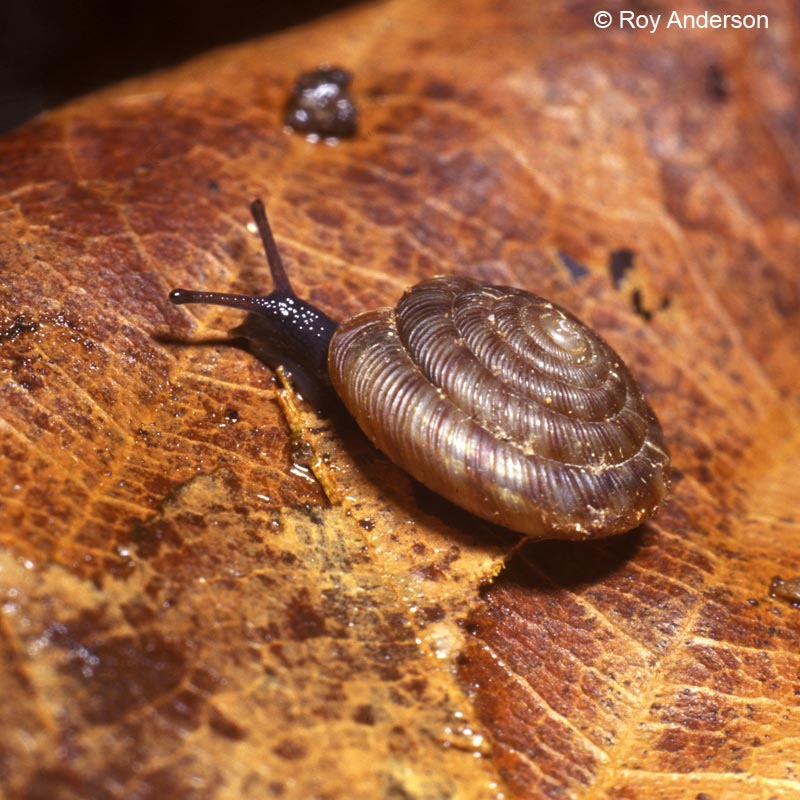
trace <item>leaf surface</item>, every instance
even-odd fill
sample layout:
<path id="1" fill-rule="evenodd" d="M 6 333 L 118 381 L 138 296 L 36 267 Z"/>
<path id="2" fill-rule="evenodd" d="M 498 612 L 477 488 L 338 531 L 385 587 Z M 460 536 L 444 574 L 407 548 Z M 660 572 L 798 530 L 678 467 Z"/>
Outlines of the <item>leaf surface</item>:
<path id="1" fill-rule="evenodd" d="M 788 597 L 769 597 L 772 577 L 798 577 L 800 237 L 798 48 L 800 17 L 788 3 L 761 3 L 770 27 L 760 30 L 598 30 L 587 4 L 385 2 L 369 5 L 81 99 L 0 140 L 0 609 L 0 776 L 9 797 L 786 798 L 800 794 L 800 613 Z M 335 318 L 395 302 L 406 285 L 448 271 L 529 289 L 568 307 L 608 339 L 640 380 L 666 431 L 676 472 L 670 501 L 649 525 L 596 544 L 527 543 L 460 512 L 409 481 L 343 420 L 318 418 L 261 364 L 225 342 L 237 312 L 170 306 L 166 293 L 175 286 L 259 293 L 269 289 L 259 242 L 248 226 L 247 203 L 262 196 L 297 291 Z M 296 75 L 324 61 L 352 69 L 361 125 L 358 137 L 334 146 L 316 145 L 282 130 L 281 111 Z"/>

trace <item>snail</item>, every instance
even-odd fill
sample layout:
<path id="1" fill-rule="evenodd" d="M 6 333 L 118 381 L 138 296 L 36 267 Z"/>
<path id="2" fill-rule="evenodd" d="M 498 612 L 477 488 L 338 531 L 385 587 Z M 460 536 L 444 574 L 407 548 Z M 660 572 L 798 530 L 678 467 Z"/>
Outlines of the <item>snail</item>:
<path id="1" fill-rule="evenodd" d="M 255 355 L 270 364 L 281 363 L 301 386 L 331 386 L 363 431 L 382 452 L 425 486 L 477 516 L 534 538 L 586 539 L 629 531 L 654 513 L 669 488 L 669 457 L 657 418 L 619 356 L 599 335 L 554 303 L 517 288 L 490 285 L 468 277 L 438 276 L 409 287 L 396 307 L 363 312 L 340 324 L 293 292 L 260 199 L 251 204 L 275 286 L 269 295 L 251 296 L 175 289 L 169 294 L 172 303 L 212 303 L 249 311 L 246 321 L 235 332 L 247 338 Z"/>

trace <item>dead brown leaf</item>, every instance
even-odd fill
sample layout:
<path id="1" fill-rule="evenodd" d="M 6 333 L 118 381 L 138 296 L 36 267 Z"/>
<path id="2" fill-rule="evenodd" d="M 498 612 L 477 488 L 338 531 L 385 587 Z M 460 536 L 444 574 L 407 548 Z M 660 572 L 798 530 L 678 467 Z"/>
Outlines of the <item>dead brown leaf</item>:
<path id="1" fill-rule="evenodd" d="M 800 610 L 769 592 L 771 578 L 800 572 L 797 505 L 800 282 L 798 12 L 786 2 L 761 3 L 767 30 L 597 30 L 589 4 L 461 3 L 388 2 L 371 5 L 94 95 L 36 120 L 0 142 L 0 332 L 2 484 L 0 614 L 0 775 L 6 796 L 33 798 L 446 798 L 794 798 L 800 794 Z M 678 471 L 671 499 L 651 525 L 601 544 L 528 544 L 500 571 L 515 539 L 457 511 L 410 483 L 352 428 L 317 419 L 246 354 L 215 341 L 240 320 L 234 312 L 172 307 L 165 296 L 176 285 L 251 292 L 267 289 L 259 243 L 246 227 L 248 201 L 262 195 L 299 292 L 336 317 L 395 301 L 404 286 L 437 273 L 458 272 L 531 289 L 569 307 L 608 337 L 640 378 L 664 425 Z M 281 108 L 297 74 L 326 60 L 353 70 L 361 134 L 335 147 L 314 145 L 281 130 Z"/>

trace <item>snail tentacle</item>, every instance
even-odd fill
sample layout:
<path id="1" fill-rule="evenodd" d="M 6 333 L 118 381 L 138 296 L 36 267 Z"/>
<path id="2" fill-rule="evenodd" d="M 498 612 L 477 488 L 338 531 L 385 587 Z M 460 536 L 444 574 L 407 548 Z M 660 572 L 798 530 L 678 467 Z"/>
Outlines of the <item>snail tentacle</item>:
<path id="1" fill-rule="evenodd" d="M 170 292 L 169 299 L 175 304 L 200 303 L 226 306 L 249 312 L 244 321 L 231 332 L 245 339 L 251 352 L 272 369 L 282 365 L 287 369 L 301 394 L 319 408 L 325 407 L 330 397 L 330 385 L 327 368 L 327 356 L 330 343 L 338 323 L 314 305 L 300 298 L 291 285 L 276 244 L 261 200 L 254 200 L 249 208 L 258 229 L 273 280 L 273 291 L 265 295 L 248 295 L 175 289 Z"/>

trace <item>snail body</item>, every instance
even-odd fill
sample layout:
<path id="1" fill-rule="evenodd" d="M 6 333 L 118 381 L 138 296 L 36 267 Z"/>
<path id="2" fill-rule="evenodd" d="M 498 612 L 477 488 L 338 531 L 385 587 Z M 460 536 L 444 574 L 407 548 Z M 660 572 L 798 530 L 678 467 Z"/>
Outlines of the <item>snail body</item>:
<path id="1" fill-rule="evenodd" d="M 669 459 L 658 420 L 621 359 L 600 336 L 558 305 L 519 289 L 491 285 L 465 277 L 439 276 L 408 288 L 397 307 L 363 312 L 339 324 L 292 292 L 260 200 L 250 206 L 262 236 L 276 289 L 270 295 L 254 297 L 174 290 L 169 297 L 175 303 L 202 302 L 233 306 L 251 312 L 238 330 L 268 364 L 281 363 L 310 386 L 331 386 L 364 432 L 390 459 L 430 489 L 477 516 L 535 538 L 586 539 L 628 531 L 653 514 L 669 487 Z"/>

